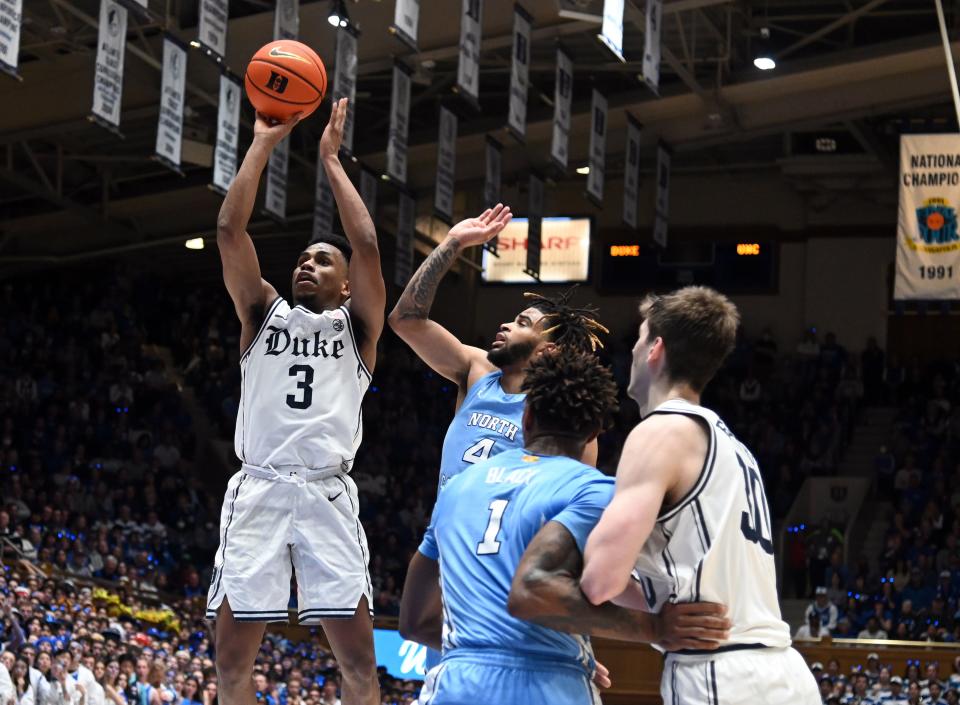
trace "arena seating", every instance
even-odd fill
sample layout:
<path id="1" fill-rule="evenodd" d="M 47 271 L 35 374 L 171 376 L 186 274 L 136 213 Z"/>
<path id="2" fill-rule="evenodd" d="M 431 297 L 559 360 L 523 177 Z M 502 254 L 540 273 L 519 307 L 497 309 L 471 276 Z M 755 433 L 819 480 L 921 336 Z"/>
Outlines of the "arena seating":
<path id="1" fill-rule="evenodd" d="M 96 289 L 68 276 L 55 284 L 17 283 L 29 304 L 0 320 L 0 462 L 3 468 L 0 528 L 5 569 L 0 585 L 6 607 L 1 641 L 16 651 L 18 622 L 34 650 L 78 647 L 104 665 L 128 652 L 165 658 L 177 674 L 168 684 L 179 700 L 213 703 L 215 683 L 202 607 L 214 547 L 222 487 L 227 471 L 197 465 L 203 444 L 183 390 L 190 391 L 219 439 L 231 438 L 238 397 L 238 325 L 218 282 L 181 295 L 161 282 L 144 283 L 123 269 L 103 275 L 110 285 Z M 888 450 L 877 459 L 876 497 L 892 501 L 896 511 L 884 553 L 848 566 L 804 560 L 805 586 L 825 586 L 838 608 L 834 636 L 899 639 L 889 650 L 824 640 L 800 646 L 811 661 L 839 660 L 824 695 L 853 703 L 854 666 L 869 672 L 870 702 L 881 702 L 864 649 L 877 650 L 892 674 L 930 686 L 913 673 L 913 660 L 937 661 L 946 702 L 956 702 L 960 664 L 945 650 L 922 652 L 899 641 L 958 642 L 960 449 L 960 369 L 957 364 L 902 367 L 873 347 L 857 359 L 830 337 L 819 344 L 807 337 L 794 351 L 782 352 L 768 335 L 742 341 L 705 398 L 758 455 L 774 516 L 783 517 L 805 476 L 833 474 L 864 406 L 891 403 L 898 411 Z M 365 406 L 365 441 L 353 474 L 363 495 L 362 518 L 370 541 L 376 612 L 385 617 L 396 614 L 407 561 L 429 519 L 442 440 L 455 404 L 456 388 L 424 367 L 398 340 L 386 335 Z M 267 683 L 259 699 L 268 705 L 334 703 L 337 668 L 318 634 L 300 631 L 274 637 L 259 655 Z M 601 443 L 601 467 L 614 470 L 623 438 L 637 420 L 635 408 L 624 396 L 620 415 Z M 612 703 L 656 697 L 654 673 L 634 683 L 627 675 L 613 691 Z M 629 376 L 631 339 L 611 340 L 605 353 L 623 387 Z M 381 674 L 386 702 L 410 702 L 418 685 Z M 635 652 L 601 644 L 599 653 L 619 662 Z M 843 542 L 832 530 L 809 541 Z M 114 703 L 123 704 L 123 685 L 116 685 Z"/>

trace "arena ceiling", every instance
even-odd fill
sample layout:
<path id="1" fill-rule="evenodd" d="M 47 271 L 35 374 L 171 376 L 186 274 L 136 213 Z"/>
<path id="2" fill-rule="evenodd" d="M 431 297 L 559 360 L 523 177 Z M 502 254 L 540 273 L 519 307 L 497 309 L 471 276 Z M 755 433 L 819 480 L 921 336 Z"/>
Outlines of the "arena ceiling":
<path id="1" fill-rule="evenodd" d="M 588 132 L 590 91 L 595 85 L 610 98 L 608 178 L 619 179 L 626 113 L 643 123 L 645 141 L 666 140 L 675 149 L 675 170 L 721 173 L 775 166 L 779 178 L 825 192 L 852 188 L 892 191 L 899 131 L 918 124 L 933 132 L 954 125 L 948 82 L 932 0 L 665 0 L 660 97 L 639 80 L 644 2 L 628 0 L 624 42 L 627 64 L 616 62 L 596 39 L 598 24 L 583 17 L 599 14 L 603 0 L 521 0 L 534 19 L 527 145 L 505 150 L 504 183 L 546 165 L 549 151 L 556 44 L 567 47 L 575 61 L 573 134 Z M 89 121 L 99 0 L 25 0 L 20 83 L 0 75 L 0 273 L 34 264 L 67 262 L 80 256 L 193 234 L 210 234 L 220 198 L 210 191 L 209 145 L 214 141 L 218 70 L 196 50 L 189 57 L 185 129 L 191 144 L 183 177 L 150 160 L 156 133 L 162 31 L 167 27 L 186 41 L 196 37 L 197 0 L 149 0 L 149 18 L 130 13 L 120 138 Z M 347 3 L 352 21 L 360 28 L 355 151 L 362 162 L 383 171 L 393 57 L 401 58 L 414 69 L 410 139 L 413 187 L 424 196 L 432 193 L 438 105 L 454 99 L 460 0 L 422 0 L 418 53 L 412 52 L 386 31 L 393 18 L 393 1 L 361 0 Z M 479 112 L 460 105 L 457 177 L 461 189 L 480 185 L 483 175 L 483 135 L 495 134 L 511 145 L 504 131 L 509 75 L 513 0 L 485 0 Z M 307 232 L 311 215 L 316 145 L 326 117 L 323 108 L 293 134 L 288 203 L 291 231 Z M 231 0 L 227 64 L 238 74 L 253 51 L 272 37 L 272 0 Z M 333 59 L 334 31 L 327 22 L 329 0 L 301 0 L 301 39 L 316 48 L 330 67 Z M 777 70 L 761 73 L 752 65 L 762 27 L 769 27 Z M 586 161 L 586 140 L 571 140 L 571 170 L 558 181 L 577 179 L 572 168 Z M 960 27 L 960 0 L 945 0 L 952 38 Z M 820 155 L 813 147 L 817 135 L 833 138 L 837 153 Z M 246 106 L 240 148 L 249 142 L 250 108 Z M 254 232 L 276 232 L 278 227 L 262 219 L 251 226 Z"/>

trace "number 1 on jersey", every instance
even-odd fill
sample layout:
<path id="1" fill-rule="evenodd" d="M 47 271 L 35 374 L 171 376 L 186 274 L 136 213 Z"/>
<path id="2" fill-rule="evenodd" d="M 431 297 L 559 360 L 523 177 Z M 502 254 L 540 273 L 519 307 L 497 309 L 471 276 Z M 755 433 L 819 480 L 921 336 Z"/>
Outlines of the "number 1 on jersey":
<path id="1" fill-rule="evenodd" d="M 486 555 L 497 554 L 500 549 L 500 542 L 496 540 L 500 531 L 502 518 L 510 500 L 502 499 L 498 499 L 490 502 L 489 506 L 490 518 L 483 537 L 483 541 L 478 544 L 477 549 L 477 555 Z"/>
<path id="2" fill-rule="evenodd" d="M 463 461 L 471 464 L 475 464 L 484 460 L 488 459 L 495 444 L 495 439 L 485 438 L 468 448 L 464 453 L 462 457 Z"/>

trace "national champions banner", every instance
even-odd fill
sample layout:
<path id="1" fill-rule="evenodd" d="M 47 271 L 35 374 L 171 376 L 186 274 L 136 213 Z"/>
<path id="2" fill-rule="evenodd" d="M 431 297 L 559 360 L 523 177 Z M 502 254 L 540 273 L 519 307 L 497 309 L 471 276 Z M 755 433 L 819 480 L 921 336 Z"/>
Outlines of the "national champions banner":
<path id="1" fill-rule="evenodd" d="M 160 105 L 157 135 L 155 147 L 155 154 L 159 161 L 175 171 L 180 172 L 187 56 L 187 48 L 180 41 L 171 35 L 165 35 L 163 42 L 163 62 Z"/>
<path id="2" fill-rule="evenodd" d="M 98 33 L 98 40 L 95 65 L 95 74 L 92 116 L 99 123 L 115 131 L 120 123 L 124 65 L 125 43 L 127 27 L 127 9 L 112 0 L 101 0 Z"/>
<path id="3" fill-rule="evenodd" d="M 902 135 L 900 145 L 900 189 L 894 300 L 937 300 L 960 299 L 960 238 L 958 234 L 957 209 L 960 202 L 960 134 L 940 134 L 936 135 Z"/>

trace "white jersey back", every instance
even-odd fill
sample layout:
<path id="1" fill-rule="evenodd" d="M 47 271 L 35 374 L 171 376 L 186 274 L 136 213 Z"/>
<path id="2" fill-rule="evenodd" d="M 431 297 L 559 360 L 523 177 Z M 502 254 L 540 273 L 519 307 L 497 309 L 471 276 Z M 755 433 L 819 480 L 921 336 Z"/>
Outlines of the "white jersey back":
<path id="1" fill-rule="evenodd" d="M 722 420 L 712 410 L 681 400 L 669 400 L 655 409 L 655 414 L 681 414 L 702 419 L 709 430 L 709 445 L 704 465 L 696 484 L 677 504 L 662 510 L 636 564 L 635 579 L 639 580 L 651 611 L 659 611 L 666 601 L 677 602 L 709 601 L 726 605 L 732 625 L 729 640 L 720 647 L 741 648 L 752 646 L 787 647 L 791 643 L 789 627 L 781 618 L 777 592 L 770 515 L 757 463 L 748 449 L 734 437 Z"/>
<path id="2" fill-rule="evenodd" d="M 292 308 L 283 298 L 277 297 L 268 308 L 260 329 L 240 361 L 242 383 L 235 437 L 235 451 L 241 462 L 263 468 L 291 466 L 319 471 L 339 466 L 342 472 L 349 472 L 362 437 L 361 401 L 372 379 L 360 356 L 349 311 L 346 307 L 315 313 L 299 305 Z"/>

